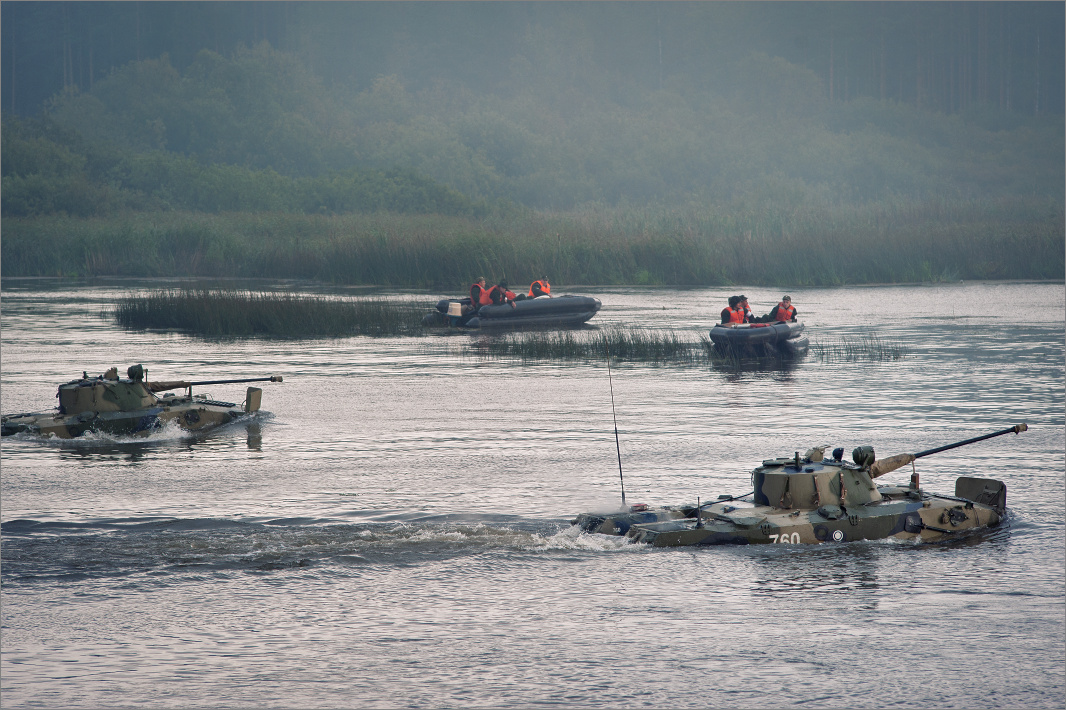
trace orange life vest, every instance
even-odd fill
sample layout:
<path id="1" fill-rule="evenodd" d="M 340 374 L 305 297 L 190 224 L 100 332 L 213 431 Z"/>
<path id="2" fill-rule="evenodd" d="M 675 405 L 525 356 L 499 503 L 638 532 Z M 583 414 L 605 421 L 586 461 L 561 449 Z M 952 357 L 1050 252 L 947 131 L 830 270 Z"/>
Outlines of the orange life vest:
<path id="1" fill-rule="evenodd" d="M 494 285 L 488 292 L 489 298 L 489 302 L 497 305 L 502 304 L 515 299 L 516 295 L 512 292 L 499 285 Z"/>
<path id="2" fill-rule="evenodd" d="M 777 305 L 776 321 L 785 322 L 792 320 L 796 309 L 790 304 L 786 306 L 786 302 L 782 301 Z"/>
<path id="3" fill-rule="evenodd" d="M 745 312 L 742 306 L 738 309 L 731 310 L 730 315 L 730 323 L 745 323 Z"/>
<path id="4" fill-rule="evenodd" d="M 483 305 L 487 305 L 491 303 L 491 299 L 489 295 L 489 290 L 477 283 L 471 285 L 470 292 L 471 303 L 474 307 L 476 309 Z"/>
<path id="5" fill-rule="evenodd" d="M 550 294 L 550 284 L 545 280 L 535 280 L 531 285 L 528 294 L 529 299 L 538 296 L 534 292 L 534 285 L 540 285 L 540 291 L 544 294 Z"/>

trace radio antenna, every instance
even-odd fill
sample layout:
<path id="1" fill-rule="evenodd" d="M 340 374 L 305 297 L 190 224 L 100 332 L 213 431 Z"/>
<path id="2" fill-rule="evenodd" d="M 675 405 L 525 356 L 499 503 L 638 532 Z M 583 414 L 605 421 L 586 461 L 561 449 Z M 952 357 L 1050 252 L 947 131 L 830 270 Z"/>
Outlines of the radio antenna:
<path id="1" fill-rule="evenodd" d="M 612 413 L 614 424 L 614 431 L 616 442 L 616 447 L 621 490 L 621 499 L 624 507 L 625 504 L 624 479 L 623 479 L 619 437 L 617 426 L 617 419 L 613 394 L 613 383 L 611 375 L 609 347 L 606 334 L 604 334 L 604 339 L 610 391 L 611 395 Z"/>

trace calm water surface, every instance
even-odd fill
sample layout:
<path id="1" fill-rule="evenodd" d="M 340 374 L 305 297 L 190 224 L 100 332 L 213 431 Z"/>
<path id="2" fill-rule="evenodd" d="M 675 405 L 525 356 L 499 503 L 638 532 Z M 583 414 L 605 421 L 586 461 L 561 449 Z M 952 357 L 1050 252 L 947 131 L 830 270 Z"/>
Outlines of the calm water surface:
<path id="1" fill-rule="evenodd" d="M 121 332 L 101 314 L 115 299 L 147 284 L 4 280 L 2 297 L 2 411 L 51 409 L 59 382 L 143 362 L 154 379 L 212 379 L 283 374 L 285 383 L 264 385 L 263 415 L 198 439 L 166 430 L 145 441 L 102 439 L 68 442 L 6 437 L 2 444 L 2 699 L 4 707 L 1007 707 L 1058 708 L 1066 703 L 1064 460 L 1064 290 L 1062 284 L 991 283 L 792 291 L 814 342 L 832 343 L 869 332 L 910 351 L 903 361 L 826 362 L 810 356 L 792 367 L 741 372 L 689 366 L 613 365 L 613 387 L 628 502 L 675 503 L 750 490 L 749 471 L 762 460 L 819 445 L 873 445 L 879 456 L 918 451 L 1026 422 L 1031 430 L 923 458 L 917 465 L 925 488 L 951 494 L 957 475 L 995 476 L 1008 484 L 1009 523 L 976 537 L 937 547 L 874 541 L 833 546 L 655 550 L 571 528 L 574 514 L 619 504 L 619 476 L 607 372 L 603 363 L 524 363 L 479 359 L 467 350 L 472 336 L 217 343 L 182 335 Z M 599 289 L 604 308 L 592 323 L 644 324 L 704 334 L 733 290 Z M 768 311 L 781 293 L 745 288 L 756 311 Z M 242 385 L 208 387 L 219 400 L 242 400 Z M 447 294 L 411 294 L 427 303 Z"/>

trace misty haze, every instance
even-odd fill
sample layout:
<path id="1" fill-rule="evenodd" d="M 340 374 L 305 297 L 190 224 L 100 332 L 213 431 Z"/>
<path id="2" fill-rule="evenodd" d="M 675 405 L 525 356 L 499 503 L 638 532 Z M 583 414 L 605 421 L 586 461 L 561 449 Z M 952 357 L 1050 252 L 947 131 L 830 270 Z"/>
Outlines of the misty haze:
<path id="1" fill-rule="evenodd" d="M 562 282 L 590 284 L 843 284 L 964 279 L 1062 278 L 1064 185 L 1063 6 L 1059 3 L 342 3 L 26 3 L 3 3 L 3 275 L 153 275 L 299 277 L 354 284 L 463 289 L 477 271 L 491 278 L 527 279 L 546 271 Z"/>

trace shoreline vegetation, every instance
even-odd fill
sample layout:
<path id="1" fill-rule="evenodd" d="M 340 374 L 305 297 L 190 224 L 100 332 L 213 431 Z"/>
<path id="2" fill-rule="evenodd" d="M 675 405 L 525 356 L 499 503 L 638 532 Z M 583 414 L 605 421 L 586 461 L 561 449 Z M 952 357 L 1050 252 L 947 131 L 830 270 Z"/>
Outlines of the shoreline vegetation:
<path id="1" fill-rule="evenodd" d="M 160 20 L 161 39 L 187 47 L 184 56 L 143 57 L 140 47 L 77 91 L 65 66 L 62 90 L 40 105 L 39 115 L 2 115 L 0 277 L 139 277 L 300 279 L 342 285 L 463 293 L 476 276 L 518 284 L 546 274 L 556 284 L 701 287 L 745 285 L 787 288 L 971 280 L 1061 280 L 1066 271 L 1062 91 L 1023 107 L 1021 74 L 1011 86 L 1012 105 L 990 103 L 980 92 L 961 104 L 958 89 L 926 81 L 911 99 L 885 94 L 886 48 L 878 50 L 878 91 L 832 91 L 849 64 L 825 76 L 809 68 L 807 50 L 794 54 L 792 23 L 761 6 L 663 5 L 653 31 L 630 7 L 595 6 L 596 22 L 565 2 L 539 15 L 534 33 L 525 9 L 462 25 L 465 39 L 424 26 L 427 41 L 455 47 L 440 53 L 412 49 L 409 18 L 402 9 L 382 15 L 355 2 L 347 19 L 356 28 L 396 27 L 402 41 L 323 47 L 316 40 L 311 54 L 261 42 L 250 48 L 234 40 L 226 54 L 196 46 L 197 37 Z M 852 27 L 856 51 L 885 36 L 886 8 L 844 13 L 827 5 L 816 12 L 822 28 Z M 646 46 L 614 41 L 608 28 L 652 42 L 685 34 L 684 60 L 640 81 L 632 69 L 647 66 Z M 1063 9 L 1017 10 L 1007 3 L 1002 10 L 1016 32 L 1060 19 Z M 28 29 L 71 24 L 44 3 L 30 3 L 17 14 Z M 928 53 L 907 49 L 914 33 L 904 32 L 891 63 L 906 67 Z M 336 18 L 309 4 L 297 13 L 308 26 L 333 26 Z M 1061 74 L 1062 43 L 1046 47 L 1044 80 Z M 922 6 L 923 21 L 955 33 L 958 21 Z M 976 58 L 1000 69 L 1019 68 L 984 50 Z M 353 83 L 334 83 L 333 72 L 349 66 Z M 157 10 L 136 7 L 134 25 Z M 721 33 L 714 43 L 703 42 L 710 27 Z M 419 72 L 401 56 L 428 62 Z M 896 27 L 915 22 L 908 8 Z M 458 6 L 437 7 L 443 21 Z"/>
<path id="2" fill-rule="evenodd" d="M 462 290 L 477 276 L 519 282 L 547 273 L 554 282 L 593 285 L 719 286 L 741 284 L 793 287 L 1004 279 L 1061 280 L 1066 264 L 1062 243 L 1066 222 L 1061 204 L 1045 199 L 1010 198 L 997 201 L 945 200 L 752 210 L 699 205 L 686 208 L 612 208 L 594 205 L 565 212 L 505 212 L 479 218 L 388 213 L 320 215 L 262 212 L 133 212 L 101 217 L 38 216 L 5 218 L 0 271 L 4 277 L 31 276 L 85 277 L 116 276 L 147 277 L 159 276 L 310 279 L 334 284 Z"/>
<path id="3" fill-rule="evenodd" d="M 128 295 L 103 314 L 125 329 L 176 331 L 207 338 L 321 338 L 358 336 L 420 336 L 442 330 L 425 328 L 420 318 L 433 304 L 392 298 L 331 298 L 283 293 L 259 293 L 239 290 L 173 289 L 142 295 Z M 727 365 L 741 362 L 735 355 L 718 352 L 704 332 L 608 325 L 571 330 L 518 332 L 472 338 L 463 351 L 480 358 L 508 358 L 527 362 L 550 361 L 603 361 L 608 355 L 616 361 L 680 365 Z M 899 360 L 908 356 L 905 347 L 884 342 L 875 332 L 856 338 L 812 343 L 811 354 L 820 361 Z M 787 358 L 769 354 L 760 361 L 787 362 Z"/>

